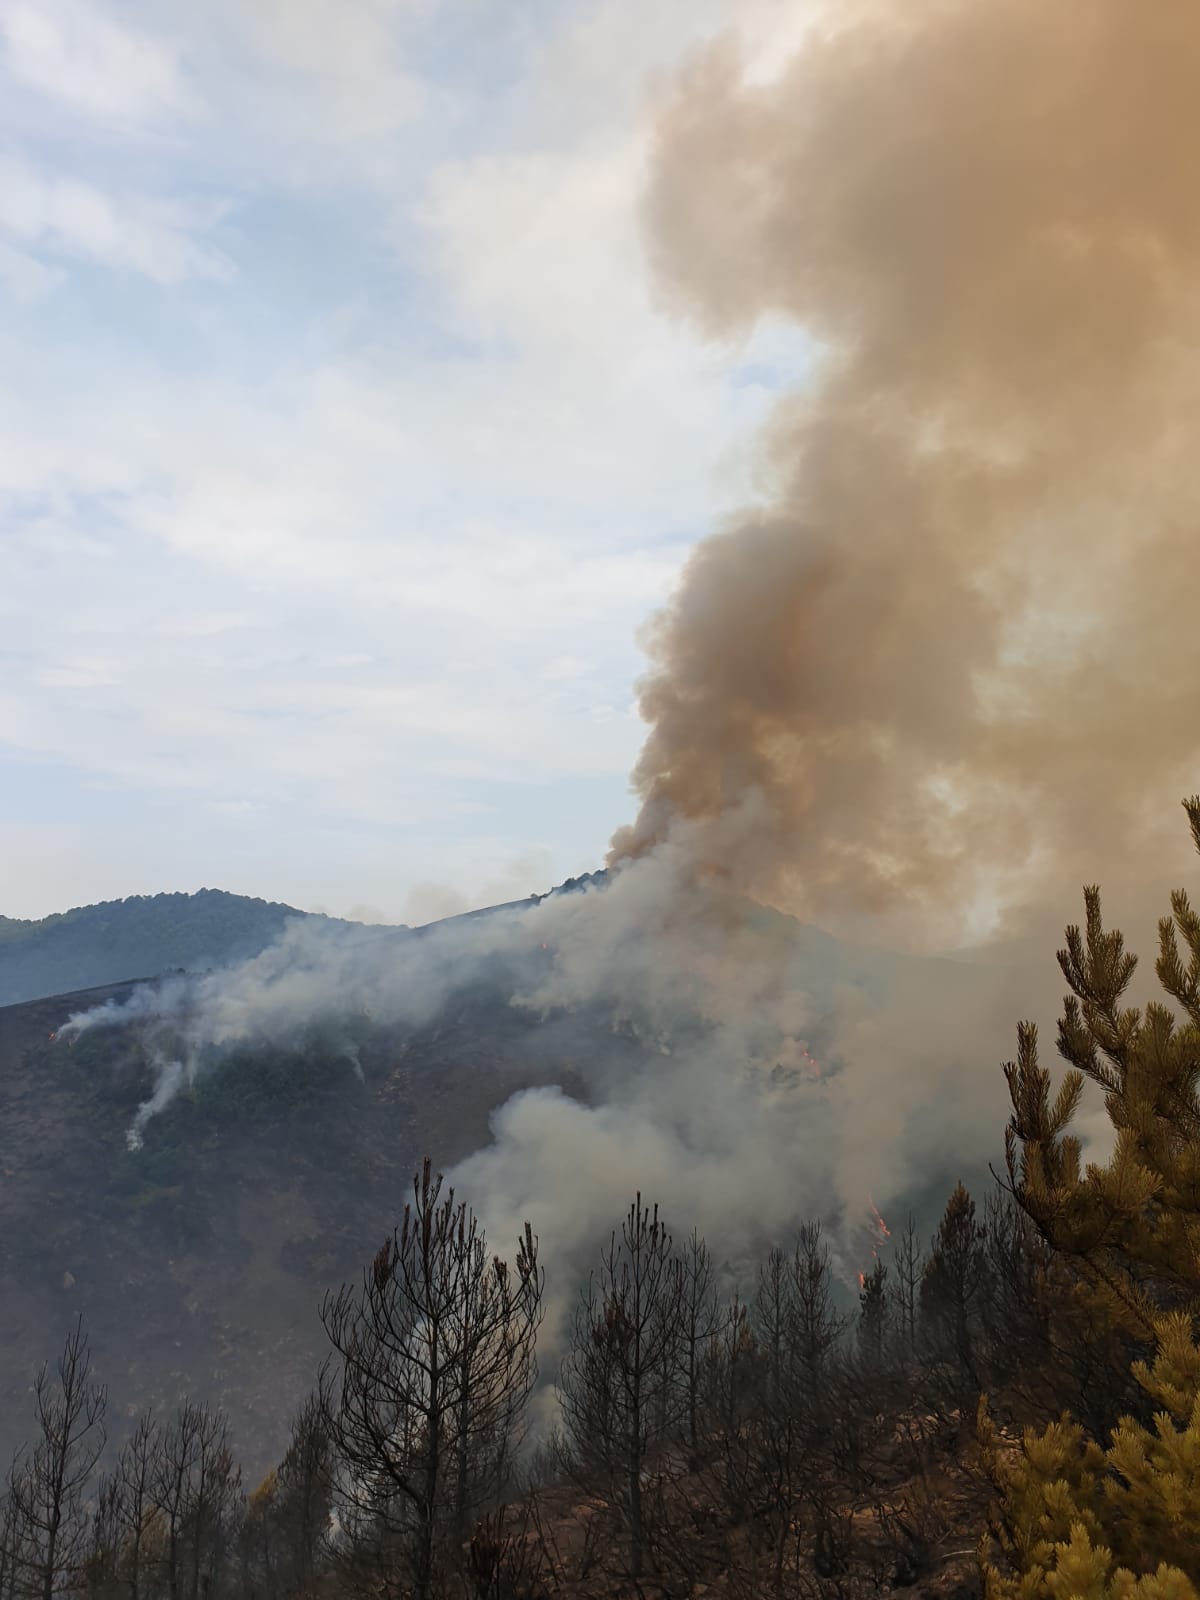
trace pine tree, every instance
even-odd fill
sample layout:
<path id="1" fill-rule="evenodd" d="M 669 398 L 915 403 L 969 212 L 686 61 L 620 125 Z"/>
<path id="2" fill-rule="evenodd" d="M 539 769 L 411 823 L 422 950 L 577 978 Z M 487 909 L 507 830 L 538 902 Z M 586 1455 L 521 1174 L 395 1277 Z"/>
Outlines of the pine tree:
<path id="1" fill-rule="evenodd" d="M 679 1271 L 681 1284 L 680 1325 L 677 1357 L 680 1366 L 679 1379 L 686 1410 L 685 1427 L 689 1458 L 694 1463 L 698 1460 L 702 1380 L 706 1358 L 721 1330 L 721 1314 L 715 1290 L 713 1262 L 705 1241 L 694 1228 L 681 1254 Z"/>
<path id="2" fill-rule="evenodd" d="M 651 1543 L 651 1505 L 646 1479 L 677 1428 L 679 1400 L 675 1383 L 683 1328 L 684 1268 L 656 1206 L 644 1206 L 639 1191 L 619 1235 L 614 1230 L 598 1271 L 581 1293 L 571 1343 L 560 1372 L 559 1392 L 563 1421 L 564 1462 L 575 1481 L 589 1493 L 602 1492 L 617 1513 L 626 1553 L 627 1576 L 635 1589 L 640 1586 Z"/>
<path id="3" fill-rule="evenodd" d="M 1002 1573 L 985 1541 L 984 1566 L 989 1600 L 1030 1600 L 1043 1596 L 1197 1600 L 1200 1589 L 1200 1346 L 1195 1342 L 1200 1293 L 1200 922 L 1183 890 L 1172 895 L 1172 916 L 1159 922 L 1158 981 L 1183 1018 L 1159 1002 L 1138 1009 L 1121 1003 L 1136 966 L 1118 931 L 1104 930 L 1097 887 L 1085 890 L 1086 928 L 1069 927 L 1059 961 L 1070 988 L 1059 1027 L 1058 1049 L 1071 1066 L 1052 1102 L 1049 1073 L 1039 1065 L 1036 1029 L 1028 1022 L 1019 1028 L 1019 1058 L 1006 1069 L 1014 1109 L 1006 1141 L 1012 1193 L 1050 1245 L 1073 1268 L 1080 1303 L 1148 1353 L 1131 1367 L 1148 1416 L 1116 1416 L 1105 1443 L 1066 1418 L 1040 1433 L 1028 1429 L 1016 1461 L 1005 1462 L 999 1438 L 982 1409 L 981 1423 L 1004 1494 L 995 1532 L 1012 1573 Z M 1081 1145 L 1069 1129 L 1087 1080 L 1101 1087 L 1117 1139 L 1110 1161 L 1081 1168 Z M 1200 851 L 1200 796 L 1185 802 L 1194 842 Z"/>
<path id="4" fill-rule="evenodd" d="M 964 1409 L 964 1415 L 972 1415 L 982 1386 L 980 1351 L 980 1323 L 984 1306 L 985 1276 L 984 1229 L 976 1220 L 975 1202 L 960 1181 L 951 1195 L 922 1273 L 919 1304 L 922 1328 L 950 1403 Z"/>
<path id="5" fill-rule="evenodd" d="M 68 1335 L 54 1373 L 43 1363 L 34 1386 L 38 1431 L 32 1451 L 15 1462 L 9 1478 L 8 1493 L 12 1509 L 12 1536 L 6 1540 L 16 1594 L 53 1600 L 78 1572 L 86 1553 L 89 1530 L 86 1503 L 92 1474 L 105 1444 L 106 1389 L 94 1381 L 88 1340 L 81 1317 Z"/>
<path id="6" fill-rule="evenodd" d="M 542 1314 L 544 1275 L 537 1261 L 537 1242 L 528 1224 L 518 1245 L 515 1269 L 489 1251 L 476 1217 L 450 1193 L 441 1199 L 442 1180 L 427 1159 L 413 1181 L 413 1197 L 391 1237 L 387 1238 L 357 1287 L 348 1285 L 325 1300 L 321 1315 L 337 1359 L 323 1381 L 319 1448 L 335 1462 L 342 1592 L 430 1600 L 454 1580 L 474 1516 L 496 1506 L 509 1481 L 527 1402 L 537 1376 L 536 1337 Z M 315 1497 L 326 1472 L 324 1466 L 309 1487 Z"/>
<path id="7" fill-rule="evenodd" d="M 893 1252 L 893 1262 L 896 1282 L 891 1292 L 892 1311 L 900 1341 L 900 1347 L 904 1361 L 910 1364 L 915 1361 L 917 1342 L 917 1316 L 919 1301 L 919 1291 L 924 1269 L 923 1253 L 918 1242 L 915 1220 L 910 1213 L 903 1231 L 895 1242 Z"/>
<path id="8" fill-rule="evenodd" d="M 866 1360 L 877 1365 L 883 1360 L 888 1329 L 887 1269 L 881 1261 L 877 1261 L 870 1273 L 860 1275 L 859 1313 L 857 1329 L 859 1347 Z"/>

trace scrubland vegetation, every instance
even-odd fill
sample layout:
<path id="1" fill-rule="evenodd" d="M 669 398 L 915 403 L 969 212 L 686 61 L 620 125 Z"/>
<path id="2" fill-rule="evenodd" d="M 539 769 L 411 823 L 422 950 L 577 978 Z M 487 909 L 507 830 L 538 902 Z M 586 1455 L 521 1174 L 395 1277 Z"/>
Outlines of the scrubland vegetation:
<path id="1" fill-rule="evenodd" d="M 257 1485 L 243 1483 L 224 1417 L 202 1403 L 120 1424 L 121 1449 L 106 1450 L 106 1401 L 80 1324 L 35 1385 L 30 1443 L 11 1465 L 0 1510 L 0 1600 L 61 1596 L 252 1600 L 329 1596 L 551 1600 L 560 1596 L 854 1596 L 880 1593 L 1186 1600 L 1200 1592 L 1200 1100 L 1200 918 L 1180 891 L 1161 925 L 1156 973 L 1165 999 L 1138 1009 L 1125 1003 L 1136 960 L 1102 920 L 1098 890 L 1087 890 L 1085 925 L 1069 928 L 1059 960 L 1069 988 L 1057 1036 L 1068 1069 L 1055 1088 L 1031 1024 L 1019 1027 L 1017 1059 L 1005 1068 L 1013 1107 L 994 1191 L 976 1198 L 957 1186 L 931 1241 L 900 1227 L 862 1280 L 854 1314 L 841 1310 L 828 1247 L 815 1220 L 769 1252 L 749 1281 L 733 1289 L 701 1236 L 669 1231 L 650 1198 L 632 1197 L 578 1295 L 561 1362 L 539 1376 L 537 1349 L 548 1293 L 535 1235 L 527 1228 L 510 1261 L 493 1254 L 470 1210 L 424 1165 L 397 1225 L 362 1274 L 321 1306 L 330 1351 L 278 1467 Z M 1106 1162 L 1085 1166 L 1072 1123 L 1088 1082 L 1102 1091 L 1114 1142 Z M 1200 798 L 1186 808 L 1200 850 Z"/>

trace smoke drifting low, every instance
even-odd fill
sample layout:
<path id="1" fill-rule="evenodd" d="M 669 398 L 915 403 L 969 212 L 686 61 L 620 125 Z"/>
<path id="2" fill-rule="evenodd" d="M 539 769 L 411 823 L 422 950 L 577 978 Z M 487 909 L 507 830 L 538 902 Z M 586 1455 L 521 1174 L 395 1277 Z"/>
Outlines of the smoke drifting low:
<path id="1" fill-rule="evenodd" d="M 775 84 L 747 86 L 733 43 L 721 43 L 690 64 L 662 112 L 646 222 L 664 302 L 718 337 L 739 334 L 766 312 L 795 318 L 825 350 L 808 386 L 781 404 L 762 447 L 763 502 L 697 549 L 673 603 L 653 627 L 641 708 L 652 729 L 635 774 L 642 812 L 614 841 L 614 861 L 641 854 L 685 817 L 707 825 L 696 867 L 826 924 L 945 946 L 994 917 L 1015 930 L 1046 904 L 1057 927 L 1085 880 L 1165 880 L 1178 856 L 1178 798 L 1195 788 L 1200 632 L 1195 626 L 1200 465 L 1192 437 L 1198 384 L 1200 221 L 1191 188 L 1200 150 L 1193 100 L 1200 59 L 1200 11 L 1180 3 L 1134 7 L 1121 0 L 916 0 L 831 6 L 800 58 Z M 732 802 L 753 791 L 765 818 L 748 851 L 720 825 Z"/>
<path id="2" fill-rule="evenodd" d="M 530 907 L 440 925 L 419 936 L 361 938 L 319 925 L 295 923 L 278 945 L 240 967 L 137 991 L 130 1001 L 73 1016 L 59 1032 L 65 1041 L 99 1027 L 136 1023 L 158 1067 L 158 1085 L 130 1128 L 131 1146 L 153 1139 L 153 1119 L 183 1087 L 222 1067 L 230 1050 L 286 1044 L 317 1023 L 335 1040 L 338 1017 L 367 1014 L 378 1023 L 424 1023 L 453 1012 L 460 996 L 482 983 L 530 1017 L 555 1021 L 582 1044 L 571 1052 L 583 1086 L 578 1097 L 540 1087 L 515 1094 L 494 1118 L 492 1141 L 449 1176 L 501 1241 L 528 1216 L 541 1233 L 560 1296 L 570 1297 L 575 1265 L 587 1259 L 638 1188 L 654 1193 L 681 1230 L 697 1224 L 727 1258 L 745 1261 L 808 1215 L 824 1215 L 847 1282 L 864 1264 L 861 1243 L 872 1197 L 881 1207 L 945 1167 L 948 1147 L 960 1171 L 995 1154 L 1002 1120 L 1003 1081 L 998 1071 L 965 1075 L 959 1043 L 997 994 L 993 977 L 976 969 L 856 950 L 772 912 L 693 881 L 690 827 L 683 822 L 673 839 L 626 866 L 606 887 L 550 897 Z M 993 1006 L 990 1068 L 1011 1026 L 1012 1009 Z M 935 1037 L 921 1026 L 936 999 L 941 1027 Z M 729 827 L 753 828 L 753 813 L 729 813 Z"/>
<path id="3" fill-rule="evenodd" d="M 503 952 L 517 960 L 528 942 L 510 938 L 518 919 L 501 913 L 483 921 L 434 928 L 426 935 L 398 936 L 390 929 L 375 933 L 318 921 L 293 920 L 280 939 L 257 957 L 237 966 L 196 976 L 181 975 L 136 990 L 124 1003 L 113 1002 L 71 1015 L 54 1036 L 68 1045 L 93 1029 L 138 1024 L 158 1080 L 153 1094 L 140 1108 L 127 1136 L 131 1149 L 139 1148 L 148 1121 L 167 1107 L 178 1092 L 215 1067 L 235 1048 L 296 1043 L 311 1024 L 364 1015 L 384 1023 L 403 1022 L 418 1026 L 435 1017 L 464 978 L 479 977 L 489 959 Z M 349 1066 L 361 1077 L 357 1047 L 349 1034 L 339 1047 Z"/>

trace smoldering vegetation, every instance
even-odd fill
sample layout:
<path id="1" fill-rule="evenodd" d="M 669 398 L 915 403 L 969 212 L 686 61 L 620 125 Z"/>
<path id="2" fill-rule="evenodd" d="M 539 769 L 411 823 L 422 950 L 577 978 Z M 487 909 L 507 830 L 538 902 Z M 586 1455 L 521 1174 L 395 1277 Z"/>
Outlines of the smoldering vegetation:
<path id="1" fill-rule="evenodd" d="M 698 1228 L 681 1234 L 641 1191 L 565 1286 L 573 1312 L 546 1349 L 541 1333 L 553 1296 L 539 1236 L 527 1219 L 510 1254 L 497 1252 L 474 1212 L 423 1162 L 401 1215 L 356 1279 L 328 1291 L 319 1310 L 327 1349 L 278 1467 L 247 1494 L 223 1410 L 196 1400 L 130 1417 L 105 1461 L 107 1393 L 95 1376 L 82 1319 L 69 1332 L 57 1365 L 34 1375 L 30 1442 L 16 1452 L 0 1497 L 0 1595 L 118 1596 L 395 1596 L 397 1600 L 555 1600 L 569 1596 L 861 1597 L 907 1590 L 961 1600 L 1059 1592 L 1083 1562 L 1115 1592 L 1190 1595 L 1198 1577 L 1188 1460 L 1200 1441 L 1195 1251 L 1200 1007 L 1200 919 L 1181 890 L 1161 924 L 1156 974 L 1166 999 L 1141 1010 L 1124 1004 L 1136 963 L 1088 890 L 1084 926 L 1070 925 L 1058 962 L 1067 987 L 1058 1045 L 1070 1068 L 1054 1096 L 1031 1023 L 1018 1026 L 1018 1056 L 1003 1068 L 1011 1103 L 1001 1167 L 980 1208 L 958 1182 L 927 1245 L 912 1220 L 893 1228 L 873 1205 L 874 1241 L 849 1304 L 818 1220 L 805 1220 L 752 1264 L 715 1254 Z M 1110 1160 L 1083 1168 L 1073 1123 L 1085 1082 L 1101 1088 L 1116 1141 Z M 1200 796 L 1186 802 L 1194 843 L 1200 851 Z"/>
<path id="2" fill-rule="evenodd" d="M 497 1119 L 494 1140 L 462 1169 L 497 1224 L 544 1205 L 564 1210 L 562 1235 L 584 1237 L 645 1164 L 661 1174 L 661 1195 L 708 1226 L 707 1205 L 737 1234 L 739 1172 L 761 1169 L 771 1227 L 815 1207 L 837 1214 L 897 1196 L 945 1150 L 980 1160 L 1016 991 L 1013 966 L 927 967 L 839 954 L 823 969 L 820 938 L 774 938 L 770 907 L 876 943 L 924 951 L 1057 928 L 1061 906 L 1103 867 L 1121 920 L 1138 927 L 1168 882 L 1168 817 L 1193 765 L 1195 455 L 1182 419 L 1191 414 L 1197 234 L 1188 187 L 1198 133 L 1189 105 L 1200 24 L 1179 5 L 1132 15 L 1121 3 L 854 5 L 817 13 L 803 50 L 773 82 L 746 81 L 733 42 L 718 40 L 662 91 L 643 219 L 662 304 L 717 337 L 735 336 L 766 314 L 795 319 L 819 342 L 814 368 L 780 404 L 761 444 L 759 501 L 698 546 L 674 598 L 646 634 L 652 664 L 641 691 L 649 736 L 633 777 L 641 811 L 613 840 L 611 885 L 395 944 L 291 936 L 245 967 L 160 993 L 159 1077 L 134 1139 L 173 1092 L 234 1042 L 276 1037 L 331 1009 L 425 1018 L 483 972 L 512 1005 L 550 1016 L 589 1008 L 659 1052 L 653 1073 L 592 1062 L 586 1097 L 518 1096 Z M 1046 1017 L 1055 984 L 1023 988 L 1025 1009 Z"/>
<path id="3" fill-rule="evenodd" d="M 856 1313 L 846 1310 L 819 1226 L 806 1226 L 754 1268 L 740 1296 L 699 1232 L 674 1238 L 654 1206 L 636 1197 L 606 1243 L 592 1242 L 593 1272 L 577 1294 L 561 1357 L 538 1371 L 547 1283 L 539 1239 L 527 1225 L 512 1252 L 496 1255 L 473 1215 L 424 1164 L 399 1223 L 357 1279 L 326 1296 L 320 1312 L 329 1356 L 296 1410 L 280 1463 L 257 1483 L 244 1480 L 231 1421 L 219 1406 L 198 1400 L 114 1419 L 81 1322 L 34 1380 L 31 1441 L 16 1456 L 0 1496 L 0 1591 L 6 1599 L 42 1591 L 100 1597 L 134 1592 L 151 1600 L 187 1591 L 230 1597 L 338 1595 L 601 1596 L 641 1589 L 682 1594 L 720 1570 L 728 1594 L 816 1593 L 831 1580 L 846 1594 L 934 1577 L 947 1595 L 963 1577 L 961 1551 L 945 1551 L 947 1522 L 961 1542 L 982 1505 L 980 1485 L 955 1454 L 979 1374 L 1013 1370 L 1013 1347 L 1000 1339 L 996 1313 L 1019 1314 L 1019 1299 L 1003 1272 L 1014 1249 L 1034 1250 L 1009 1207 L 994 1201 L 985 1228 L 960 1190 L 927 1253 L 910 1231 L 900 1239 L 894 1288 L 882 1264 L 863 1280 Z M 549 1431 L 536 1417 L 539 1385 L 558 1421 Z M 966 1345 L 956 1339 L 958 1303 L 969 1319 Z"/>
<path id="4" fill-rule="evenodd" d="M 1197 1570 L 1194 1531 L 1179 1502 L 1194 1489 L 1181 1463 L 1196 1441 L 1194 1194 L 1197 1052 L 1200 1047 L 1200 921 L 1181 892 L 1161 930 L 1158 980 L 1185 1017 L 1174 1034 L 1165 1008 L 1123 1009 L 1133 964 L 1089 893 L 1085 929 L 1070 927 L 1059 965 L 1071 991 L 1060 1025 L 1060 1049 L 1073 1068 L 1052 1105 L 1032 1026 L 1020 1026 L 1018 1058 L 1004 1069 L 1011 1100 L 1004 1164 L 981 1209 L 959 1182 L 926 1244 L 911 1220 L 893 1229 L 874 1208 L 875 1244 L 848 1305 L 819 1222 L 807 1220 L 752 1265 L 721 1260 L 697 1228 L 680 1235 L 641 1193 L 593 1246 L 587 1279 L 571 1284 L 572 1317 L 552 1348 L 538 1417 L 541 1336 L 550 1298 L 541 1240 L 528 1220 L 504 1254 L 425 1159 L 399 1219 L 356 1279 L 326 1294 L 320 1312 L 327 1350 L 278 1466 L 248 1493 L 222 1409 L 195 1401 L 134 1417 L 105 1461 L 107 1400 L 80 1320 L 68 1335 L 57 1365 L 35 1375 L 31 1442 L 16 1454 L 0 1497 L 0 1593 L 8 1600 L 39 1594 L 250 1597 L 393 1596 L 398 1600 L 556 1600 L 568 1596 L 862 1597 L 906 1591 L 962 1600 L 1044 1591 L 1049 1560 L 1065 1575 L 1083 1558 L 1128 1589 L 1140 1572 L 1185 1597 Z M 1122 1136 L 1110 1163 L 1081 1172 L 1071 1122 L 1085 1078 L 1105 1087 L 1108 1115 Z M 1067 1525 L 1076 1496 L 1093 1521 Z M 1091 1527 L 1114 1538 L 1092 1556 Z M 1200 797 L 1188 809 L 1200 850 Z M 1047 1508 L 1030 1539 L 1030 1508 Z M 1159 1227 L 1145 1226 L 1149 1192 Z"/>
<path id="5" fill-rule="evenodd" d="M 524 1026 L 541 1074 L 569 1061 L 572 1080 L 520 1088 L 492 1117 L 492 1139 L 454 1169 L 454 1181 L 469 1186 L 490 1229 L 508 1231 L 527 1215 L 555 1214 L 554 1261 L 578 1260 L 603 1217 L 651 1170 L 664 1205 L 706 1229 L 721 1252 L 737 1258 L 806 1214 L 823 1214 L 842 1276 L 852 1282 L 872 1202 L 885 1208 L 957 1170 L 980 1171 L 995 1153 L 994 1124 L 982 1133 L 981 1104 L 999 1104 L 996 1079 L 961 1058 L 957 1025 L 996 1026 L 989 1060 L 998 1059 L 1009 1024 L 1012 975 L 972 965 L 855 948 L 716 886 L 692 882 L 687 854 L 666 845 L 604 880 L 518 908 L 433 926 L 419 935 L 360 940 L 299 923 L 259 958 L 236 968 L 139 989 L 127 1000 L 74 1014 L 57 1030 L 56 1049 L 110 1030 L 133 1030 L 153 1071 L 152 1086 L 126 1130 L 131 1149 L 154 1139 L 154 1122 L 179 1092 L 223 1071 L 225 1063 L 286 1050 L 301 1063 L 316 1048 L 335 1081 L 359 1071 L 360 1039 L 379 1028 L 402 1050 L 405 1030 L 424 1029 L 473 1007 L 483 1026 Z M 944 1043 L 906 1033 L 937 994 L 946 1028 Z M 762 1177 L 751 1196 L 744 1180 L 749 1169 Z"/>
<path id="6" fill-rule="evenodd" d="M 419 1273 L 412 1242 L 437 1207 L 422 1200 L 326 1319 L 335 1360 L 317 1401 L 324 1496 L 302 1536 L 270 1519 L 297 1516 L 293 1475 L 243 1505 L 230 1456 L 217 1478 L 230 1492 L 180 1536 L 213 1592 L 508 1596 L 577 1593 L 857 1594 L 934 1581 L 952 1503 L 975 1532 L 1015 1437 L 971 1424 L 984 1391 L 1010 1431 L 1071 1411 L 1091 1442 L 1081 1457 L 1118 1493 L 1105 1449 L 1117 1419 L 1151 1420 L 1148 1369 L 1164 1315 L 1194 1315 L 1195 1027 L 1200 932 L 1185 900 L 1173 907 L 1195 961 L 1159 967 L 1178 1014 L 1121 1011 L 1120 951 L 1093 922 L 1063 970 L 1078 1003 L 1059 1038 L 1081 1077 L 1056 1106 L 1027 1028 L 1011 1076 L 1010 1168 L 982 1214 L 955 1189 L 935 1239 L 897 1246 L 894 1202 L 997 1153 L 1013 1020 L 1045 1017 L 1062 980 L 1046 965 L 1030 980 L 1020 954 L 1102 873 L 1121 922 L 1143 932 L 1175 872 L 1175 800 L 1195 786 L 1197 470 L 1192 442 L 1200 221 L 1192 200 L 1200 14 L 1181 4 L 857 0 L 819 12 L 800 56 L 773 81 L 747 81 L 732 41 L 713 43 L 661 93 L 644 215 L 662 305 L 722 339 L 779 314 L 803 325 L 819 352 L 760 440 L 758 499 L 698 546 L 668 607 L 649 627 L 636 819 L 613 838 L 608 884 L 391 942 L 291 934 L 253 962 L 70 1018 L 62 1042 L 133 1025 L 145 1042 L 152 1082 L 127 1131 L 143 1155 L 182 1094 L 220 1075 L 232 1055 L 332 1028 L 344 1074 L 355 1073 L 354 1021 L 422 1028 L 486 991 L 495 1016 L 523 1015 L 590 1038 L 572 1084 L 521 1085 L 453 1170 L 490 1240 L 522 1239 L 524 1256 L 494 1268 L 465 1215 L 448 1213 Z M 439 1260 L 476 1294 L 514 1365 L 478 1424 L 462 1387 L 438 1398 L 425 1361 Z M 528 1497 L 511 1445 L 539 1395 L 527 1356 L 533 1323 L 556 1376 L 560 1430 Z M 35 1505 L 36 1453 L 10 1480 L 7 1572 L 50 1570 Z M 1125 1515 L 1110 1537 L 1131 1570 L 1194 1557 L 1168 1524 Z M 71 1569 L 126 1582 L 130 1545 L 95 1523 Z M 1091 1153 L 1064 1131 L 1084 1089 L 1105 1096 Z M 1174 1207 L 1180 1245 L 1167 1273 L 1141 1228 Z M 490 1346 L 457 1349 L 460 1382 Z M 932 956 L 993 939 L 981 960 Z M 849 1326 L 837 1293 L 862 1274 Z M 690 1294 L 711 1251 L 715 1284 Z M 1097 1209 L 1121 1227 L 1096 1243 Z M 304 1576 L 271 1566 L 285 1546 Z M 1023 1560 L 1009 1517 L 1007 1559 Z"/>

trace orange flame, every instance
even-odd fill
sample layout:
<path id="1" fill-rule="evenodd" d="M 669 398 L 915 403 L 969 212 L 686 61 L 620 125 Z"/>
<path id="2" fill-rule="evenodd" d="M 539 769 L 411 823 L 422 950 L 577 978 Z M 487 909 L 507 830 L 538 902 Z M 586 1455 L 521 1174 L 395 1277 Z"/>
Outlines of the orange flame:
<path id="1" fill-rule="evenodd" d="M 891 1240 L 891 1231 L 875 1204 L 872 1197 L 868 1194 L 867 1201 L 871 1216 L 874 1236 L 870 1244 L 870 1256 L 873 1263 L 878 1263 L 880 1259 L 880 1249 Z M 860 1287 L 865 1287 L 866 1274 L 860 1270 L 858 1276 Z"/>

